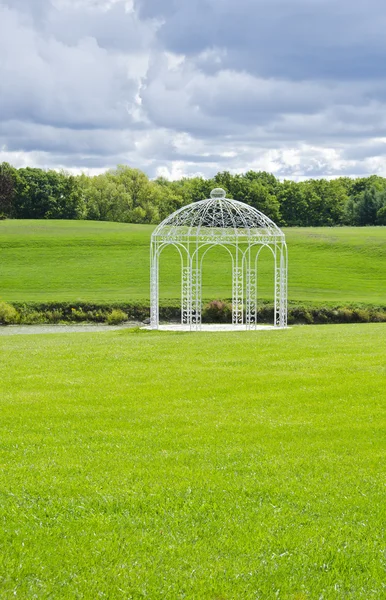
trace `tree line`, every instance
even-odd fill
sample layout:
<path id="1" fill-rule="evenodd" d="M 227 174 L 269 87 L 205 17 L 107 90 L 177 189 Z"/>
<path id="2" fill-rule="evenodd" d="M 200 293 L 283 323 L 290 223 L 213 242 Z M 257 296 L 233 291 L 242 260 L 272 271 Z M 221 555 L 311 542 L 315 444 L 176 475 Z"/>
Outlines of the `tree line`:
<path id="1" fill-rule="evenodd" d="M 220 172 L 211 179 L 195 177 L 172 181 L 161 178 L 151 180 L 140 170 L 121 165 L 98 176 L 72 175 L 68 173 L 29 167 L 17 169 L 3 162 L 0 166 L 0 218 L 29 219 L 81 219 L 138 223 L 158 223 L 175 210 L 189 203 L 208 198 L 213 187 L 223 187 L 229 197 L 245 202 L 261 211 L 282 226 L 331 226 L 350 225 L 355 226 L 386 225 L 386 178 L 374 175 L 362 178 L 312 179 L 300 182 L 285 180 L 280 182 L 272 173 L 251 171 L 234 175 L 226 171 Z"/>

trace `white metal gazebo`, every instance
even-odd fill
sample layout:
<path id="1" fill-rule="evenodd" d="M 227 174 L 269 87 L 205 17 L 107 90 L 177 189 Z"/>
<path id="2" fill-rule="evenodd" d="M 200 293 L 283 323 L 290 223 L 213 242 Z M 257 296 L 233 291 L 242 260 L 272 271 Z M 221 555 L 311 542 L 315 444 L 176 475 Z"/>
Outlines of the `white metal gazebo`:
<path id="1" fill-rule="evenodd" d="M 211 193 L 209 199 L 199 201 L 183 207 L 172 214 L 156 227 L 151 238 L 151 329 L 159 329 L 159 263 L 160 255 L 164 248 L 171 245 L 178 249 L 181 260 L 181 328 L 185 329 L 198 330 L 202 329 L 202 294 L 201 289 L 203 260 L 207 252 L 214 246 L 222 246 L 228 251 L 232 261 L 232 328 L 256 329 L 257 325 L 258 263 L 259 255 L 262 248 L 267 247 L 271 250 L 274 258 L 274 327 L 285 328 L 287 324 L 287 249 L 284 234 L 274 222 L 258 210 L 246 204 L 226 197 L 226 191 L 216 187 Z"/>

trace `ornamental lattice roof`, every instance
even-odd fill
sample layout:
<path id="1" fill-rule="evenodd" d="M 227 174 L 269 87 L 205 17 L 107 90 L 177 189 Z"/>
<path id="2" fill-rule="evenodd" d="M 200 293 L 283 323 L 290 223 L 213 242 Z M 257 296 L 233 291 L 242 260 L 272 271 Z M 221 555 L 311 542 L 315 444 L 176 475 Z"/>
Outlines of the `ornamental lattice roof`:
<path id="1" fill-rule="evenodd" d="M 153 239 L 172 240 L 199 238 L 228 238 L 232 237 L 239 238 L 268 238 L 284 238 L 283 232 L 271 219 L 255 208 L 242 202 L 226 198 L 226 192 L 220 188 L 212 190 L 210 198 L 190 204 L 181 208 L 167 217 L 164 221 L 160 223 L 154 231 L 152 237 Z"/>

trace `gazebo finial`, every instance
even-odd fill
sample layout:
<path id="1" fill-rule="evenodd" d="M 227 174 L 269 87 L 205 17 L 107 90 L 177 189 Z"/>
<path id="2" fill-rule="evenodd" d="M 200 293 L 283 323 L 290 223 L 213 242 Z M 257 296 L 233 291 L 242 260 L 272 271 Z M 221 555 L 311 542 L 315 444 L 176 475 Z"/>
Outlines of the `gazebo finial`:
<path id="1" fill-rule="evenodd" d="M 210 196 L 212 198 L 218 199 L 222 198 L 225 198 L 226 196 L 226 191 L 221 188 L 215 188 L 211 191 Z"/>

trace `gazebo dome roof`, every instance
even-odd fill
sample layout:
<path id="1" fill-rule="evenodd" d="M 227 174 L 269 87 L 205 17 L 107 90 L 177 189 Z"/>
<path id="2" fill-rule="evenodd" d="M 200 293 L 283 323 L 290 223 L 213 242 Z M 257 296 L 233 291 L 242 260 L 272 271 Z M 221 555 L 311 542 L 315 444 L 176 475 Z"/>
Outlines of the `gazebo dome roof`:
<path id="1" fill-rule="evenodd" d="M 213 238 L 234 236 L 238 238 L 264 237 L 271 238 L 284 237 L 283 233 L 273 221 L 257 209 L 245 203 L 226 198 L 226 192 L 220 188 L 216 188 L 212 191 L 209 199 L 198 201 L 181 208 L 167 217 L 154 231 L 152 237 L 165 240 L 169 240 L 185 238 Z"/>

